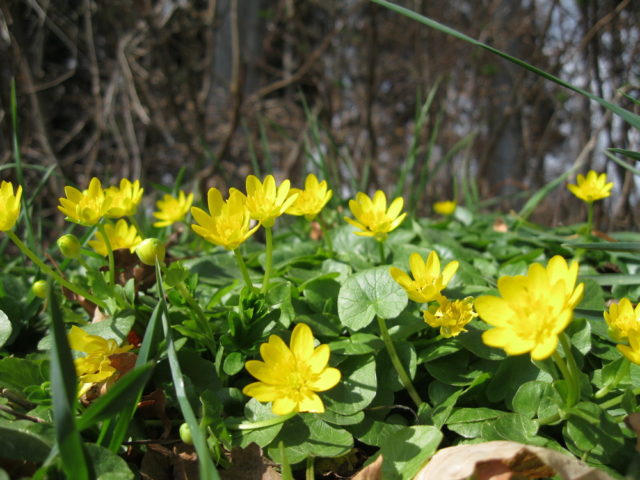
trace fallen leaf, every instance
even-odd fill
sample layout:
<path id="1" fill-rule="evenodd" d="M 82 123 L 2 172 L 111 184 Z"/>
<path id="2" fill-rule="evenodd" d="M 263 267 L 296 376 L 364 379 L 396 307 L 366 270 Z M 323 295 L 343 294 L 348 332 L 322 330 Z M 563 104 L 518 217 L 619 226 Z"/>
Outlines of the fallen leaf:
<path id="1" fill-rule="evenodd" d="M 630 429 L 635 433 L 637 437 L 636 450 L 640 452 L 640 413 L 632 413 L 625 418 L 625 422 Z"/>
<path id="2" fill-rule="evenodd" d="M 471 477 L 480 480 L 498 480 L 537 479 L 558 475 L 564 480 L 614 480 L 608 474 L 591 467 L 577 459 L 546 448 L 505 441 L 494 441 L 477 444 L 456 446 L 445 448 L 437 452 L 426 466 L 420 471 L 414 480 L 465 480 Z"/>
<path id="3" fill-rule="evenodd" d="M 261 448 L 256 443 L 251 443 L 246 448 L 234 447 L 230 454 L 231 465 L 225 470 L 220 472 L 220 475 L 223 480 L 280 480 L 281 476 L 275 469 L 275 464 L 263 456 Z"/>
<path id="4" fill-rule="evenodd" d="M 377 459 L 372 463 L 367 466 L 358 472 L 351 480 L 382 480 L 382 470 L 383 458 L 380 454 Z"/>

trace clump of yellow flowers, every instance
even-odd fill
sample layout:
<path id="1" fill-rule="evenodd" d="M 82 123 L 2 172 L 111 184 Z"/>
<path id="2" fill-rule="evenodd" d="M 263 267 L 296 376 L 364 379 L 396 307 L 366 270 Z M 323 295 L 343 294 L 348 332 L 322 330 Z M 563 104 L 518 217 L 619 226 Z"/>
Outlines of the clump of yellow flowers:
<path id="1" fill-rule="evenodd" d="M 259 381 L 244 386 L 243 393 L 256 399 L 261 402 L 272 402 L 272 412 L 277 415 L 286 415 L 299 412 L 324 413 L 325 409 L 323 401 L 316 393 L 331 389 L 339 382 L 341 375 L 339 370 L 328 366 L 330 347 L 324 343 L 314 348 L 314 338 L 311 330 L 306 324 L 300 323 L 293 329 L 289 347 L 278 335 L 271 335 L 266 343 L 260 345 L 260 351 L 263 361 L 249 360 L 246 364 L 247 371 Z"/>
<path id="2" fill-rule="evenodd" d="M 423 311 L 423 316 L 426 323 L 435 328 L 440 328 L 440 335 L 446 338 L 456 336 L 465 330 L 464 328 L 471 320 L 477 316 L 473 308 L 472 298 L 449 300 L 442 293 L 456 272 L 459 266 L 459 261 L 450 261 L 441 271 L 441 265 L 438 253 L 434 250 L 429 253 L 426 263 L 419 253 L 411 253 L 409 260 L 409 264 L 412 277 L 397 267 L 390 267 L 390 273 L 393 279 L 404 288 L 410 300 L 420 303 L 436 302 Z"/>

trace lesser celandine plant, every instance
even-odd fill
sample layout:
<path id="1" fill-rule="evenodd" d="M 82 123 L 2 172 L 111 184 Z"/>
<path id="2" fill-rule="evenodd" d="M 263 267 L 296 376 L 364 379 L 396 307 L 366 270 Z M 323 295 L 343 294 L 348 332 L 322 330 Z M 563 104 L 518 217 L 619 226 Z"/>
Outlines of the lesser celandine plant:
<path id="1" fill-rule="evenodd" d="M 272 227 L 282 213 L 318 218 L 332 194 L 329 184 L 309 175 L 303 189 L 290 189 L 288 180 L 278 186 L 272 176 L 247 179 L 247 195 L 232 188 L 227 199 L 216 189 L 208 190 L 206 210 L 191 206 L 193 235 L 183 235 L 180 245 L 167 245 L 123 219 L 105 220 L 111 200 L 96 178 L 85 192 L 68 187 L 60 208 L 73 223 L 101 227 L 92 239 L 88 229 L 82 241 L 72 234 L 62 235 L 57 242 L 63 257 L 74 259 L 57 273 L 26 248 L 12 230 L 19 224 L 21 191 L 5 181 L 0 188 L 7 209 L 0 211 L 0 227 L 42 271 L 76 293 L 64 304 L 66 337 L 75 356 L 68 374 L 73 400 L 81 399 L 83 407 L 68 403 L 84 442 L 111 459 L 148 437 L 159 421 L 134 414 L 146 391 L 163 391 L 169 417 L 179 419 L 181 439 L 194 445 L 205 477 L 216 478 L 214 463 L 223 470 L 230 463 L 225 452 L 257 443 L 265 456 L 280 464 L 305 465 L 306 476 L 313 479 L 318 457 L 354 458 L 354 445 L 381 452 L 391 478 L 412 478 L 446 436 L 450 444 L 500 439 L 566 448 L 602 468 L 624 469 L 624 448 L 634 448 L 622 424 L 622 415 L 637 411 L 635 378 L 640 358 L 640 308 L 625 297 L 604 310 L 605 291 L 596 283 L 580 280 L 578 263 L 547 252 L 558 252 L 557 235 L 542 236 L 534 242 L 512 230 L 495 231 L 481 214 L 475 214 L 465 229 L 444 230 L 442 221 L 418 218 L 404 226 L 401 197 L 387 205 L 383 192 L 351 201 L 358 234 L 382 242 L 391 231 L 402 229 L 387 256 L 396 265 L 408 260 L 409 272 L 390 265 L 374 251 L 356 248 L 356 238 L 346 226 L 337 231 L 336 256 L 319 247 L 316 240 L 281 222 L 287 243 L 270 247 L 278 256 L 278 275 L 272 275 L 266 262 L 263 291 L 253 290 L 248 269 L 239 252 L 264 221 Z M 101 273 L 102 257 L 115 247 L 135 250 L 126 284 L 106 285 Z M 165 200 L 155 218 L 162 222 L 181 221 L 192 199 L 185 195 Z M 238 272 L 224 255 L 203 255 L 197 237 L 234 252 L 247 288 L 237 285 Z M 37 382 L 20 391 L 41 410 L 15 412 L 34 417 L 47 409 L 47 389 Z M 40 372 L 31 359 L 0 359 L 0 385 L 4 388 L 2 372 L 18 367 Z M 132 209 L 142 188 L 134 182 L 121 182 L 117 190 L 126 194 L 120 204 Z M 29 435 L 19 423 L 13 430 L 3 418 L 7 436 Z M 605 313 L 601 326 L 582 315 L 595 310 Z M 67 466 L 78 458 L 70 453 L 61 453 Z M 34 283 L 34 294 L 47 296 L 47 289 Z M 582 257 L 582 269 L 593 268 L 588 255 Z M 607 449 L 589 443 L 594 434 Z M 81 246 L 87 239 L 97 255 Z M 65 278 L 89 285 L 90 292 Z M 445 252 L 450 261 L 442 262 L 437 252 Z M 630 272 L 640 265 L 628 258 Z"/>

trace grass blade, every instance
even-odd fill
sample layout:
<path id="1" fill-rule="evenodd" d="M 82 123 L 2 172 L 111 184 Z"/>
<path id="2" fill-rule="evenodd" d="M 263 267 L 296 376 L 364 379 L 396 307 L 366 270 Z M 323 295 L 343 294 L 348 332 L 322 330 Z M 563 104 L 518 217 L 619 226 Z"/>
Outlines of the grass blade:
<path id="1" fill-rule="evenodd" d="M 609 102 L 592 93 L 571 84 L 549 73 L 522 60 L 512 56 L 498 49 L 481 42 L 456 30 L 413 11 L 393 3 L 386 0 L 371 0 L 371 1 L 423 24 L 429 27 L 486 50 L 530 71 L 544 78 L 582 95 L 600 104 L 620 117 L 634 127 L 640 129 L 640 116 L 615 104 Z"/>
<path id="2" fill-rule="evenodd" d="M 620 153 L 629 157 L 635 160 L 640 160 L 640 153 L 619 149 L 609 149 L 604 151 L 605 155 L 616 163 L 621 166 L 635 175 L 640 176 L 640 170 L 634 167 L 624 160 L 621 159 L 611 153 L 611 152 Z"/>
<path id="3" fill-rule="evenodd" d="M 49 300 L 49 310 L 51 318 L 51 328 L 53 340 L 51 350 L 51 383 L 54 421 L 57 444 L 62 462 L 64 472 L 68 478 L 82 480 L 91 478 L 91 472 L 83 446 L 82 439 L 76 425 L 74 415 L 74 406 L 77 400 L 77 379 L 61 311 L 52 282 L 49 282 L 48 296 Z"/>
<path id="4" fill-rule="evenodd" d="M 162 274 L 160 265 L 156 262 L 156 273 L 158 293 L 160 309 L 160 317 L 166 341 L 168 359 L 177 400 L 184 418 L 190 429 L 195 447 L 198 457 L 200 478 L 207 480 L 217 480 L 220 478 L 214 465 L 210 457 L 205 436 L 199 425 L 192 407 L 187 396 L 184 379 L 173 341 L 168 315 L 168 307 L 166 303 L 162 282 Z"/>
<path id="5" fill-rule="evenodd" d="M 566 243 L 562 244 L 563 247 L 572 248 L 583 248 L 593 250 L 615 251 L 622 252 L 640 252 L 640 242 L 605 242 L 593 243 L 585 242 L 583 243 Z"/>

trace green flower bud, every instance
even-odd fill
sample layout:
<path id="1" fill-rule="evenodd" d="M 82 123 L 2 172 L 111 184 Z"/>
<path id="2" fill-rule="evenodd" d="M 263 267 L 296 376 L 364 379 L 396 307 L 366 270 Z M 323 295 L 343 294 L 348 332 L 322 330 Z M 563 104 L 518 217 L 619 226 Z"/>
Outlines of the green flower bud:
<path id="1" fill-rule="evenodd" d="M 186 423 L 182 423 L 179 428 L 179 435 L 181 439 L 185 444 L 189 445 L 193 445 L 193 443 L 192 434 L 189 425 Z"/>
<path id="2" fill-rule="evenodd" d="M 71 234 L 66 234 L 58 238 L 57 242 L 56 242 L 60 250 L 64 257 L 72 259 L 76 259 L 80 257 L 81 249 L 81 245 L 78 239 L 75 235 Z"/>
<path id="3" fill-rule="evenodd" d="M 47 282 L 44 280 L 39 280 L 35 282 L 34 282 L 31 288 L 32 293 L 37 297 L 44 299 L 46 298 L 47 294 Z"/>
<path id="4" fill-rule="evenodd" d="M 147 238 L 138 244 L 135 250 L 135 252 L 142 263 L 146 265 L 153 266 L 155 265 L 157 259 L 160 264 L 163 264 L 166 252 L 165 247 L 157 238 Z"/>

